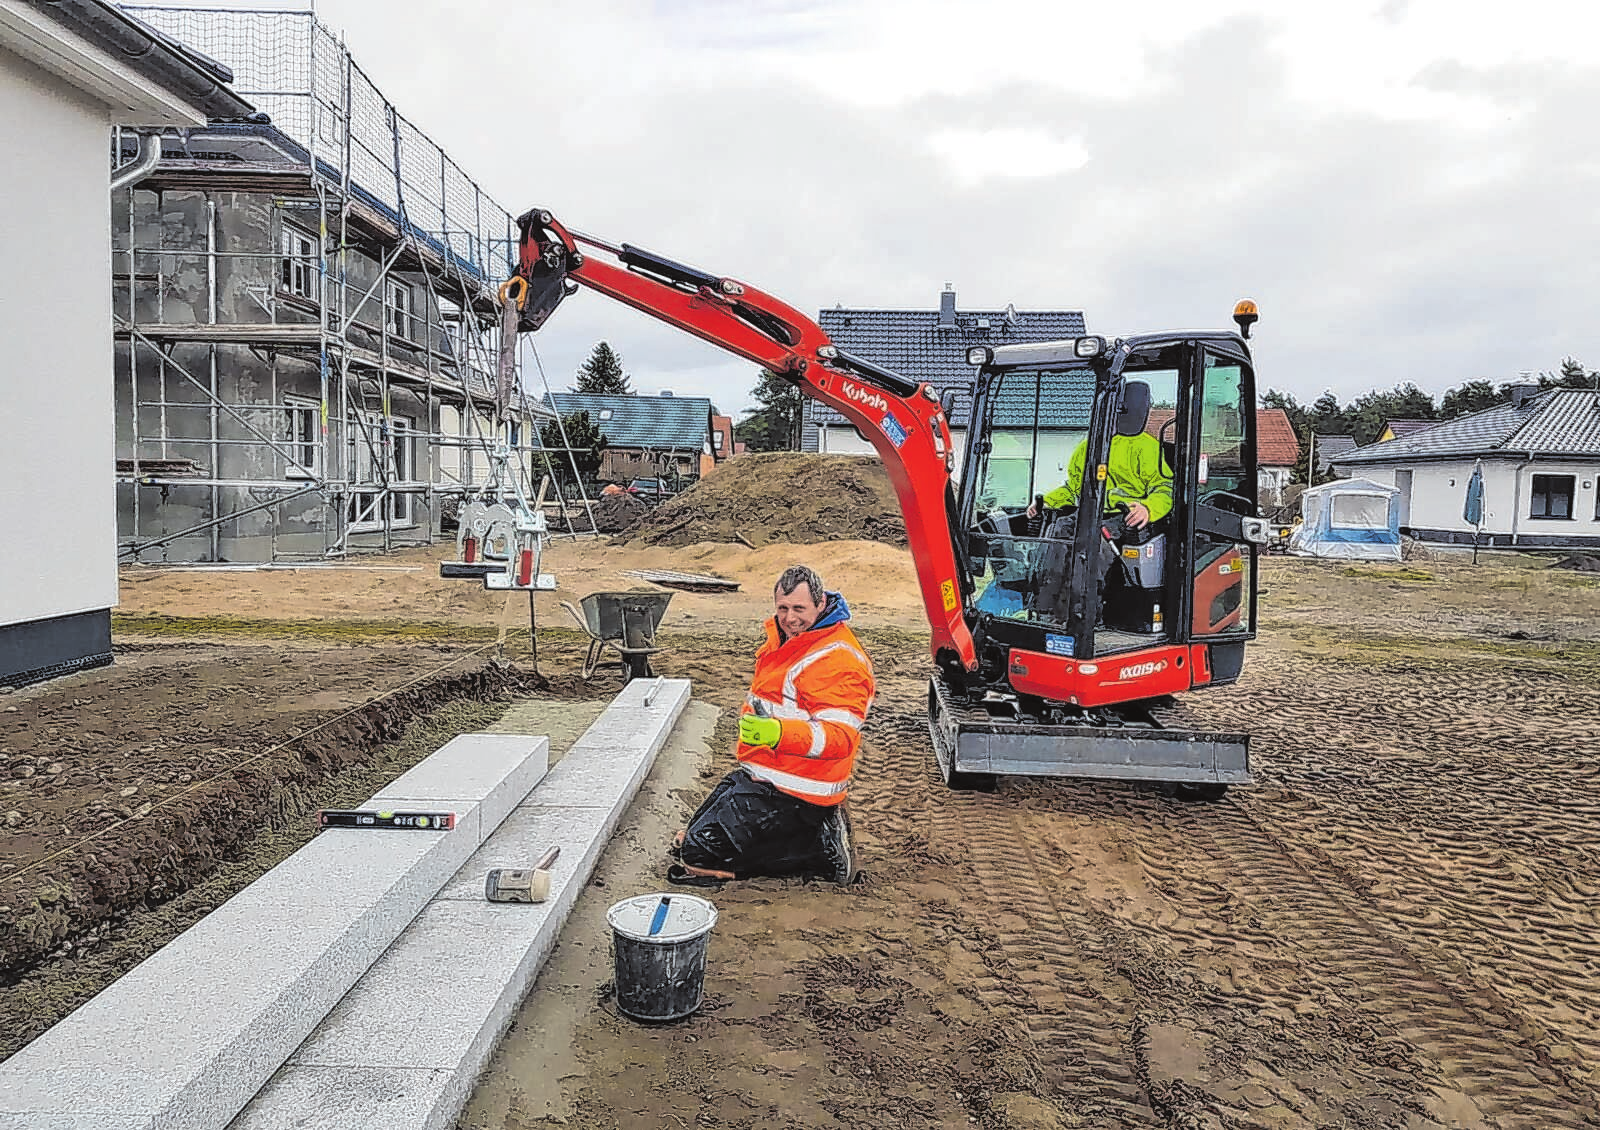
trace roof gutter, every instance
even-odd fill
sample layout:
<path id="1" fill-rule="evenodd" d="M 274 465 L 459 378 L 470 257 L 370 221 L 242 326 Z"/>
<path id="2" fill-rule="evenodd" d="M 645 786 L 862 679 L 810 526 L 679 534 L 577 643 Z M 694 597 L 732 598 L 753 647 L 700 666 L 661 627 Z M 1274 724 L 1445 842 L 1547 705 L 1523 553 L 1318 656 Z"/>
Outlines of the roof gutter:
<path id="1" fill-rule="evenodd" d="M 110 191 L 114 193 L 120 190 L 131 186 L 141 180 L 151 172 L 160 161 L 162 153 L 162 141 L 159 134 L 139 134 L 140 150 L 135 160 L 114 170 L 110 183 Z"/>
<path id="2" fill-rule="evenodd" d="M 231 69 L 165 36 L 155 30 L 100 0 L 24 0 L 28 5 L 52 18 L 55 22 L 176 93 L 211 119 L 267 119 L 251 104 L 224 85 L 234 80 Z"/>

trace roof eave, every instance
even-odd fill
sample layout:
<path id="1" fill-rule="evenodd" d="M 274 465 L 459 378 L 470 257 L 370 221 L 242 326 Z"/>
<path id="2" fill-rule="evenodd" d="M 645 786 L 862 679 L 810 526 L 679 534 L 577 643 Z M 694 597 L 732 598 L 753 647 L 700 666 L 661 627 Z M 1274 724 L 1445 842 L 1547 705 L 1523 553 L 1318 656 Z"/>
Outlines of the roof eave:
<path id="1" fill-rule="evenodd" d="M 0 45 L 61 78 L 108 106 L 113 123 L 132 126 L 199 126 L 211 118 L 245 118 L 256 114 L 256 108 L 226 87 L 217 76 L 179 52 L 138 21 L 97 0 L 0 0 Z"/>

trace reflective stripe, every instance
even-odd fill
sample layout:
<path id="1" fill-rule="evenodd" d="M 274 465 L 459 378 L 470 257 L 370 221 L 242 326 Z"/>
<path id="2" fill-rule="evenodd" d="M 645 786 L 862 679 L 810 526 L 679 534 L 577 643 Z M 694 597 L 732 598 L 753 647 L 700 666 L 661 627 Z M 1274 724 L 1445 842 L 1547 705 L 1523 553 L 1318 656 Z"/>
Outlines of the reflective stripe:
<path id="1" fill-rule="evenodd" d="M 747 696 L 747 700 L 753 712 L 759 713 L 758 706 L 765 709 L 767 716 L 781 720 L 810 721 L 811 715 L 796 705 L 779 703 L 756 696 L 752 693 Z"/>
<path id="2" fill-rule="evenodd" d="M 742 762 L 744 769 L 753 777 L 767 781 L 790 791 L 810 796 L 829 797 L 847 792 L 848 781 L 830 782 L 820 782 L 750 762 Z"/>
<path id="3" fill-rule="evenodd" d="M 813 720 L 831 722 L 847 726 L 859 731 L 864 725 L 864 719 L 847 710 L 834 708 L 826 708 L 815 712 L 811 716 Z"/>
<path id="4" fill-rule="evenodd" d="M 796 700 L 796 680 L 800 673 L 808 667 L 834 651 L 841 650 L 850 651 L 868 672 L 872 669 L 865 655 L 846 642 L 838 641 L 810 653 L 791 666 L 786 674 L 783 689 L 785 704 L 793 704 Z"/>
<path id="5" fill-rule="evenodd" d="M 813 721 L 808 724 L 812 737 L 811 744 L 805 755 L 809 758 L 819 758 L 825 750 L 827 737 L 825 730 L 819 722 Z"/>

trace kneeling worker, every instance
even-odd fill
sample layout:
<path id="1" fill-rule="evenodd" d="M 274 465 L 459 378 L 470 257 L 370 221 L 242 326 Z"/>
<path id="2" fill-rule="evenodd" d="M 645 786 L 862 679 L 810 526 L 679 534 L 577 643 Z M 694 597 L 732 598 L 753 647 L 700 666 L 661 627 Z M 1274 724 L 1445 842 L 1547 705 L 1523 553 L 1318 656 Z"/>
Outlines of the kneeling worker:
<path id="1" fill-rule="evenodd" d="M 848 625 L 850 612 L 841 594 L 826 591 L 815 570 L 796 565 L 779 576 L 774 593 L 775 616 L 766 623 L 766 640 L 756 654 L 754 675 L 739 723 L 738 764 L 701 804 L 672 850 L 682 862 L 669 869 L 668 880 L 685 885 L 711 885 L 732 878 L 808 876 L 848 884 L 854 876 L 846 798 L 863 726 L 876 689 L 869 659 Z"/>

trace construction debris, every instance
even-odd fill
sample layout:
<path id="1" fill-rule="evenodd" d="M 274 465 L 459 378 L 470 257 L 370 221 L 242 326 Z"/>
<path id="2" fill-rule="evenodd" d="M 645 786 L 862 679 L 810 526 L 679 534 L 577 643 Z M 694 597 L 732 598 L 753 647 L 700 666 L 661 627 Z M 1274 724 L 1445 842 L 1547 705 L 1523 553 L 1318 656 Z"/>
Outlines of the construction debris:
<path id="1" fill-rule="evenodd" d="M 623 533 L 633 529 L 645 515 L 651 511 L 650 505 L 636 494 L 625 492 L 603 494 L 593 505 L 592 510 L 598 532 L 610 534 Z"/>
<path id="2" fill-rule="evenodd" d="M 739 590 L 739 582 L 717 577 L 662 570 L 626 570 L 625 574 L 665 587 L 694 592 L 734 592 Z"/>
<path id="3" fill-rule="evenodd" d="M 707 542 L 741 543 L 754 548 L 778 542 L 801 544 L 843 540 L 872 540 L 903 547 L 907 539 L 899 504 L 881 461 L 875 457 L 789 453 L 766 453 L 741 456 L 728 462 L 689 489 L 643 516 L 631 532 L 630 544 L 679 546 Z"/>
<path id="4" fill-rule="evenodd" d="M 1555 563 L 1552 568 L 1571 570 L 1581 572 L 1600 573 L 1600 555 L 1579 553 L 1567 557 Z"/>

